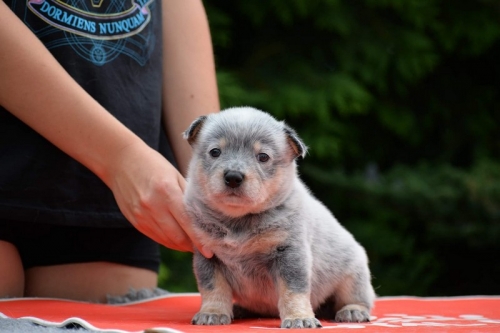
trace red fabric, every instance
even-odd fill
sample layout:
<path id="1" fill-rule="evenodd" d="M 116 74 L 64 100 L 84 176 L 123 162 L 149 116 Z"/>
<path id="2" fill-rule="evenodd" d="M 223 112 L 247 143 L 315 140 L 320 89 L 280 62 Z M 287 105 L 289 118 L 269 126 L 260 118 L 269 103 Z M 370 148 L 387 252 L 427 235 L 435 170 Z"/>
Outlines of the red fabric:
<path id="1" fill-rule="evenodd" d="M 279 327 L 280 319 L 268 319 L 236 320 L 231 325 L 212 327 L 191 325 L 190 320 L 200 307 L 200 298 L 198 294 L 168 296 L 125 305 L 105 305 L 47 299 L 13 299 L 0 301 L 0 313 L 9 318 L 36 317 L 44 321 L 58 324 L 70 318 L 79 318 L 91 324 L 88 328 L 121 330 L 125 332 L 140 332 L 149 328 L 172 328 L 182 332 L 257 332 L 261 331 L 272 332 Z M 500 296 L 492 297 L 415 298 L 411 297 L 382 298 L 377 300 L 371 323 L 340 324 L 322 321 L 324 329 L 340 329 L 347 330 L 356 329 L 360 332 L 494 332 L 500 332 Z"/>

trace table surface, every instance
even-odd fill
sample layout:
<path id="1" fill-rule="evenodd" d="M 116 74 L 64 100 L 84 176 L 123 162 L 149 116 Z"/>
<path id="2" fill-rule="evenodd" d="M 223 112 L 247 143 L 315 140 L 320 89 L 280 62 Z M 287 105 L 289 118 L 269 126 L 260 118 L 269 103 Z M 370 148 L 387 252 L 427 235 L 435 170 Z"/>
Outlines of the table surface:
<path id="1" fill-rule="evenodd" d="M 53 299 L 33 298 L 0 300 L 0 317 L 28 320 L 47 326 L 63 326 L 73 321 L 89 329 L 100 330 L 109 330 L 109 332 L 142 332 L 147 329 L 156 328 L 157 332 L 238 332 L 281 331 L 279 319 L 255 319 L 235 320 L 231 325 L 221 326 L 196 326 L 190 324 L 190 320 L 199 308 L 201 299 L 198 294 L 174 294 L 142 301 L 119 305 L 104 305 Z M 377 299 L 370 323 L 338 323 L 322 321 L 323 329 L 330 329 L 347 331 L 376 332 L 500 332 L 500 296 L 467 296 L 463 297 L 428 298 L 410 297 L 384 297 Z"/>

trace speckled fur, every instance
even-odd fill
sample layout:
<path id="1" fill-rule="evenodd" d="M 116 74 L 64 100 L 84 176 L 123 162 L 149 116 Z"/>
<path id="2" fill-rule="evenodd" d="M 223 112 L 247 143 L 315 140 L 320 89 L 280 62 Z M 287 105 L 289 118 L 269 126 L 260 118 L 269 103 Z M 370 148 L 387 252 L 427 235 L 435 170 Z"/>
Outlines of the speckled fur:
<path id="1" fill-rule="evenodd" d="M 326 207 L 313 197 L 297 175 L 295 159 L 306 156 L 306 147 L 292 128 L 263 112 L 249 107 L 234 108 L 199 118 L 183 134 L 195 150 L 190 164 L 185 201 L 201 241 L 215 253 L 214 258 L 208 259 L 196 252 L 194 256 L 194 269 L 202 299 L 201 311 L 193 318 L 193 324 L 228 324 L 233 316 L 231 307 L 234 299 L 239 308 L 263 316 L 280 316 L 284 328 L 320 327 L 314 313 L 339 321 L 368 321 L 375 295 L 371 285 L 367 257 L 364 250 L 347 230 L 342 227 Z M 231 188 L 225 184 L 224 173 L 229 170 L 240 172 L 244 177 L 241 187 Z M 258 153 L 266 153 L 270 158 L 265 162 L 258 161 Z M 215 148 L 220 150 L 220 156 L 212 158 L 210 151 Z M 218 310 L 214 310 L 213 304 L 219 304 Z"/>

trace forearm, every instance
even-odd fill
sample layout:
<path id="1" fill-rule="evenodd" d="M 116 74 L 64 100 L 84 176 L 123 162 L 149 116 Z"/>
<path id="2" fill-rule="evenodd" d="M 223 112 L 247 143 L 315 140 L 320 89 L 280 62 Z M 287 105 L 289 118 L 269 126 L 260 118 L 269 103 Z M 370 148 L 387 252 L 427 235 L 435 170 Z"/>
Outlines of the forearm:
<path id="1" fill-rule="evenodd" d="M 106 182 L 108 181 L 108 171 L 112 169 L 111 165 L 125 147 L 136 144 L 141 145 L 141 141 L 131 132 L 105 110 L 72 79 L 28 28 L 8 9 L 4 3 L 0 1 L 0 44 L 2 48 L 0 55 L 0 104 L 59 148 L 86 166 Z"/>
<path id="2" fill-rule="evenodd" d="M 164 49 L 163 74 L 164 79 L 163 94 L 164 124 L 173 150 L 181 171 L 185 176 L 192 149 L 182 138 L 181 134 L 195 118 L 201 115 L 219 111 L 219 102 L 212 46 L 208 24 L 202 2 L 198 0 L 173 0 L 163 2 L 163 45 Z"/>

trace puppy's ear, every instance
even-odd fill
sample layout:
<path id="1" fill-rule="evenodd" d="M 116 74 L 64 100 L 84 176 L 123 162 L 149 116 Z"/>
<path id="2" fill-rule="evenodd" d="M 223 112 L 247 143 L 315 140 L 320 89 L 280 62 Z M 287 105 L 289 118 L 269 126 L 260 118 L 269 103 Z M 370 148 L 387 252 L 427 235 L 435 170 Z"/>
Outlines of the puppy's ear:
<path id="1" fill-rule="evenodd" d="M 195 120 L 183 134 L 184 139 L 187 139 L 188 142 L 191 146 L 195 143 L 197 136 L 204 123 L 207 118 L 207 116 L 201 116 Z"/>
<path id="2" fill-rule="evenodd" d="M 287 137 L 287 140 L 294 154 L 294 158 L 296 158 L 303 159 L 305 156 L 307 152 L 307 147 L 292 128 L 285 124 L 284 125 L 284 131 Z"/>

